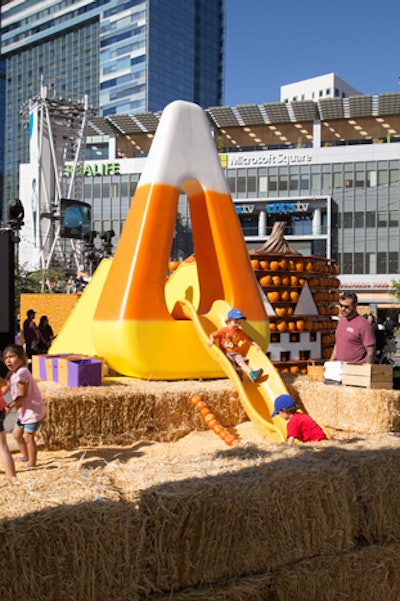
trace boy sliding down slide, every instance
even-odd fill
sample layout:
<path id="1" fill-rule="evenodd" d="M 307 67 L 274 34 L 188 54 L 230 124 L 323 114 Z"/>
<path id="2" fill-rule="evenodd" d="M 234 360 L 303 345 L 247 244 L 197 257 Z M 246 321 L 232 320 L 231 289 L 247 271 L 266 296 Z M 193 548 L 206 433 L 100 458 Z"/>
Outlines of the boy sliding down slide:
<path id="1" fill-rule="evenodd" d="M 246 334 L 240 327 L 240 321 L 247 318 L 236 308 L 229 310 L 226 321 L 226 326 L 210 334 L 209 339 L 209 346 L 212 346 L 217 338 L 221 348 L 231 362 L 240 374 L 240 370 L 246 372 L 251 380 L 255 382 L 259 379 L 262 373 L 263 369 L 251 370 L 247 363 L 247 359 L 242 353 L 243 343 L 250 343 L 258 350 L 262 351 L 261 347 Z"/>

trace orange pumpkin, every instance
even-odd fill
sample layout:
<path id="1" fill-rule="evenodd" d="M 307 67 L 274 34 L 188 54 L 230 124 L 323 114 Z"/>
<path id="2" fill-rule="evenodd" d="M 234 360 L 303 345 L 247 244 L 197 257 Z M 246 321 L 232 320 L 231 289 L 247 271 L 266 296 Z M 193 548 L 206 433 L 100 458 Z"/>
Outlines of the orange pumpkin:
<path id="1" fill-rule="evenodd" d="M 294 311 L 293 307 L 291 306 L 287 306 L 286 310 L 287 316 L 292 316 Z"/>
<path id="2" fill-rule="evenodd" d="M 282 271 L 285 271 L 287 268 L 287 261 L 286 259 L 282 259 L 278 261 L 279 267 Z"/>
<path id="3" fill-rule="evenodd" d="M 238 440 L 233 434 L 232 434 L 228 431 L 225 432 L 223 437 L 221 436 L 226 444 L 230 446 L 239 441 Z"/>
<path id="4" fill-rule="evenodd" d="M 284 307 L 276 307 L 275 310 L 275 312 L 278 317 L 282 317 L 286 316 L 286 308 Z"/>
<path id="5" fill-rule="evenodd" d="M 273 271 L 278 271 L 279 267 L 279 262 L 275 260 L 270 262 L 270 269 Z"/>
<path id="6" fill-rule="evenodd" d="M 305 324 L 304 320 L 297 320 L 296 325 L 296 327 L 298 331 L 304 331 L 305 325 Z"/>
<path id="7" fill-rule="evenodd" d="M 259 260 L 254 259 L 252 260 L 251 261 L 251 265 L 253 270 L 258 270 L 260 265 Z"/>
<path id="8" fill-rule="evenodd" d="M 267 297 L 269 301 L 273 303 L 279 301 L 280 299 L 280 295 L 279 291 L 269 291 L 271 292 L 267 292 Z"/>
<path id="9" fill-rule="evenodd" d="M 299 298 L 299 294 L 297 290 L 291 290 L 290 293 L 290 300 L 294 302 L 297 302 Z"/>
<path id="10" fill-rule="evenodd" d="M 191 403 L 195 406 L 198 404 L 196 403 L 202 402 L 202 400 L 200 395 L 194 394 L 196 395 L 192 395 L 191 399 Z"/>
<path id="11" fill-rule="evenodd" d="M 216 424 L 212 426 L 212 429 L 215 433 L 219 435 L 222 431 L 225 428 L 218 422 L 216 422 Z"/>
<path id="12" fill-rule="evenodd" d="M 304 262 L 300 260 L 296 260 L 295 265 L 296 271 L 303 271 L 304 269 Z"/>
<path id="13" fill-rule="evenodd" d="M 281 300 L 284 301 L 288 301 L 289 299 L 289 291 L 287 290 L 283 290 L 281 293 Z"/>
<path id="14" fill-rule="evenodd" d="M 272 284 L 272 276 L 270 275 L 264 275 L 259 281 L 260 285 L 263 286 L 268 286 Z"/>
<path id="15" fill-rule="evenodd" d="M 293 286 L 297 286 L 298 284 L 298 277 L 293 275 L 291 276 L 290 277 L 290 285 Z"/>
<path id="16" fill-rule="evenodd" d="M 263 260 L 261 260 L 260 263 L 260 267 L 265 270 L 268 269 L 269 264 L 268 263 L 267 261 Z"/>
<path id="17" fill-rule="evenodd" d="M 281 277 L 277 275 L 273 275 L 275 276 L 272 276 L 272 281 L 273 285 L 278 286 L 282 285 L 281 284 Z"/>
<path id="18" fill-rule="evenodd" d="M 276 324 L 277 330 L 280 332 L 285 332 L 287 328 L 287 324 L 286 321 L 278 321 Z"/>

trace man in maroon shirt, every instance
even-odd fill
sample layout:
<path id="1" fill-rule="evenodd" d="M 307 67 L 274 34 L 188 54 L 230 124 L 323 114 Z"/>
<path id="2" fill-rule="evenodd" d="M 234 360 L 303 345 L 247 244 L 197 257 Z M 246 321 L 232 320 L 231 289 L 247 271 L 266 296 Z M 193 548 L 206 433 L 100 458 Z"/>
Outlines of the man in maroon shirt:
<path id="1" fill-rule="evenodd" d="M 330 361 L 337 361 L 362 364 L 365 363 L 374 363 L 375 348 L 376 342 L 375 334 L 372 325 L 362 316 L 357 313 L 357 295 L 353 293 L 343 293 L 340 298 L 340 307 L 342 316 L 338 324 L 336 331 L 336 343 L 331 354 Z"/>

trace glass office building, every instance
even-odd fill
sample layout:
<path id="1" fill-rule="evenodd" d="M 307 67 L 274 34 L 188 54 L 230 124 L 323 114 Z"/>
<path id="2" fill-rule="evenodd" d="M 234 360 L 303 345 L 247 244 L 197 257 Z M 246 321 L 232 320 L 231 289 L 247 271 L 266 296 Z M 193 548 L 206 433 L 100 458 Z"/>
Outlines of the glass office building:
<path id="1" fill-rule="evenodd" d="M 204 107 L 221 104 L 223 90 L 224 0 L 125 0 L 18 0 L 1 3 L 1 53 L 5 62 L 6 84 L 6 103 L 2 114 L 5 131 L 4 171 L 6 175 L 3 190 L 4 205 L 18 194 L 18 165 L 29 160 L 28 130 L 19 113 L 25 102 L 39 94 L 41 77 L 57 95 L 80 100 L 86 94 L 100 116 L 161 111 L 171 100 L 180 99 L 192 101 Z"/>

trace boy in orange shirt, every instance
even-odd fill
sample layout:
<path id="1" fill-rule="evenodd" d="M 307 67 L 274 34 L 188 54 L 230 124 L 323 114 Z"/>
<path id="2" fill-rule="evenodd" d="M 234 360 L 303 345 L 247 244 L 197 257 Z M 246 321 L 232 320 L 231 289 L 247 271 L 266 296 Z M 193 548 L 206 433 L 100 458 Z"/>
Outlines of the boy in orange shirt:
<path id="1" fill-rule="evenodd" d="M 249 343 L 255 346 L 258 350 L 262 350 L 260 346 L 247 335 L 240 327 L 240 321 L 247 319 L 240 310 L 234 308 L 229 311 L 226 320 L 226 326 L 210 334 L 209 339 L 209 346 L 212 346 L 217 338 L 221 349 L 234 366 L 238 369 L 238 373 L 242 370 L 247 373 L 251 380 L 255 382 L 259 379 L 263 371 L 262 369 L 252 370 L 248 365 L 246 357 L 242 355 L 241 348 L 244 343 Z"/>

